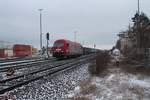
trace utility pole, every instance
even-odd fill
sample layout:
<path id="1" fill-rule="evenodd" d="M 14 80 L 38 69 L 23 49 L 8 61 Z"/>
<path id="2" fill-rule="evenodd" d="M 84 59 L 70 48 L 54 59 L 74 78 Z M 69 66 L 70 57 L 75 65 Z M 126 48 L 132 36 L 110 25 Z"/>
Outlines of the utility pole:
<path id="1" fill-rule="evenodd" d="M 96 48 L 96 44 L 94 44 L 94 50 Z"/>
<path id="2" fill-rule="evenodd" d="M 141 37 L 142 39 L 141 34 L 143 33 L 141 33 L 140 20 L 140 0 L 137 0 L 137 11 L 138 15 L 137 22 L 137 49 L 138 51 L 137 52 L 139 56 L 138 55 L 138 59 L 140 59 L 141 61 L 142 57 L 142 47 L 141 49 L 142 46 L 141 41 L 142 43 L 141 39 L 142 41 Z"/>
<path id="3" fill-rule="evenodd" d="M 140 1 L 138 0 L 137 3 L 137 11 L 138 15 L 137 22 L 137 45 L 139 49 L 141 46 L 141 36 L 139 31 L 141 30 L 139 30 L 140 26 L 139 23 L 140 25 Z"/>
<path id="4" fill-rule="evenodd" d="M 40 48 L 42 51 L 42 10 L 44 9 L 38 9 L 40 13 Z"/>
<path id="5" fill-rule="evenodd" d="M 138 14 L 140 14 L 140 1 L 138 0 Z"/>
<path id="6" fill-rule="evenodd" d="M 47 46 L 47 56 L 49 59 L 49 52 L 48 54 L 49 48 L 48 50 L 49 41 L 48 43 L 49 39 L 49 33 L 46 33 Z"/>

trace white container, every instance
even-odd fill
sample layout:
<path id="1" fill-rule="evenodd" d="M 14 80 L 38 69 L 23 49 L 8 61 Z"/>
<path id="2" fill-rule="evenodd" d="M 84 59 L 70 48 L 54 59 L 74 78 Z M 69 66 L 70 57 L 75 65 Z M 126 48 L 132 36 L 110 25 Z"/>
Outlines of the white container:
<path id="1" fill-rule="evenodd" d="M 7 57 L 13 57 L 13 50 L 11 49 L 6 49 L 5 52 L 6 55 L 7 53 Z"/>

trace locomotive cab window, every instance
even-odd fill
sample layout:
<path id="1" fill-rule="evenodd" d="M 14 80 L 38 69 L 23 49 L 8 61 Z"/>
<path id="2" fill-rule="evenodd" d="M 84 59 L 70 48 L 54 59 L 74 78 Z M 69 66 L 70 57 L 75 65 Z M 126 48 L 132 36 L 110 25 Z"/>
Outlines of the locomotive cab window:
<path id="1" fill-rule="evenodd" d="M 64 43 L 56 43 L 55 42 L 54 47 L 63 47 L 64 45 Z"/>

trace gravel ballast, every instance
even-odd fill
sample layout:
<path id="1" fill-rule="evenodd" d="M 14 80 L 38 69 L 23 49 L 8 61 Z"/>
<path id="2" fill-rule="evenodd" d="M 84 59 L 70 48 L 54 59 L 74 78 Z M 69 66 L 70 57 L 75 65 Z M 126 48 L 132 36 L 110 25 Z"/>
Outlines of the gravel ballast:
<path id="1" fill-rule="evenodd" d="M 27 85 L 14 90 L 15 91 L 13 91 L 15 95 L 17 100 L 63 100 L 68 98 L 67 95 L 68 93 L 69 95 L 69 91 L 74 90 L 75 87 L 79 85 L 80 82 L 85 80 L 89 78 L 90 76 L 88 72 L 88 65 L 90 64 L 86 64 L 70 69 L 66 71 L 58 73 L 52 76 L 45 77 L 44 79 L 33 82 Z"/>

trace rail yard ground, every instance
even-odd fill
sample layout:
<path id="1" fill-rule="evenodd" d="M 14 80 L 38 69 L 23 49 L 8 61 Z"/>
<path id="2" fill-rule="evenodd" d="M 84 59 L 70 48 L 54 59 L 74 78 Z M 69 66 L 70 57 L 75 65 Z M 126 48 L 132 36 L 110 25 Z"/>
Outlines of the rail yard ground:
<path id="1" fill-rule="evenodd" d="M 67 93 L 68 94 L 71 92 L 69 91 L 75 90 L 73 89 L 81 83 L 79 82 L 85 80 L 89 78 L 88 67 L 89 63 L 82 65 L 66 71 L 65 72 L 61 72 L 55 75 L 46 77 L 43 79 L 39 80 L 35 82 L 30 83 L 27 85 L 14 90 L 15 91 L 12 91 L 15 96 L 17 100 L 64 100 L 68 99 Z"/>
<path id="2" fill-rule="evenodd" d="M 14 76 L 2 79 L 0 82 L 4 84 L 1 84 L 0 97 L 2 99 L 7 98 L 7 100 L 10 96 L 17 99 L 18 100 L 31 100 L 44 99 L 42 100 L 49 99 L 47 100 L 55 99 L 59 100 L 63 98 L 67 98 L 65 94 L 72 90 L 77 86 L 80 81 L 86 79 L 87 76 L 88 78 L 87 68 L 88 70 L 88 65 L 87 61 L 91 60 L 93 59 L 95 54 L 93 56 L 91 55 L 87 55 L 76 58 L 63 60 L 57 60 L 51 61 L 53 60 L 39 64 L 37 61 L 38 65 L 34 65 L 30 64 L 30 67 L 26 68 L 24 68 L 24 66 L 19 65 L 19 68 L 24 69 L 22 70 L 15 69 L 16 72 L 20 71 L 23 73 L 21 74 L 19 73 Z M 15 68 L 17 67 L 15 66 L 14 66 Z M 27 86 L 26 84 L 27 82 Z"/>
<path id="3" fill-rule="evenodd" d="M 88 62 L 82 65 L 79 65 L 68 70 L 54 74 L 49 76 L 45 76 L 44 78 L 30 83 L 21 87 L 15 89 L 9 92 L 16 100 L 149 100 L 150 96 L 150 76 L 149 78 L 150 72 L 150 68 L 146 67 L 136 67 L 132 65 L 121 63 L 117 66 L 114 59 L 113 58 L 110 62 L 106 61 L 110 59 L 106 52 L 97 57 L 95 61 Z M 108 63 L 107 65 L 105 64 Z"/>
<path id="4" fill-rule="evenodd" d="M 103 71 L 98 74 L 100 75 L 90 75 L 89 79 L 85 81 L 82 81 L 79 86 L 75 87 L 75 88 L 68 96 L 70 99 L 75 100 L 149 100 L 150 98 L 150 78 L 149 76 L 150 68 L 139 68 L 138 66 L 138 68 L 133 65 L 126 65 L 124 64 L 119 66 L 113 65 L 115 64 L 111 62 L 108 66 L 103 69 Z"/>

